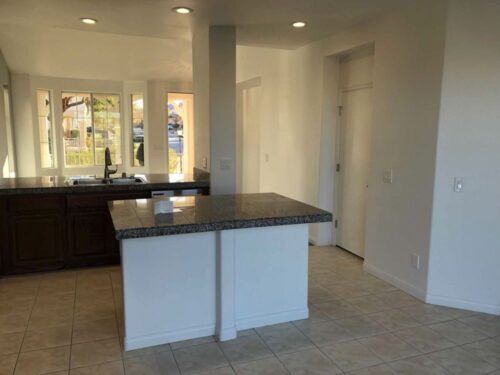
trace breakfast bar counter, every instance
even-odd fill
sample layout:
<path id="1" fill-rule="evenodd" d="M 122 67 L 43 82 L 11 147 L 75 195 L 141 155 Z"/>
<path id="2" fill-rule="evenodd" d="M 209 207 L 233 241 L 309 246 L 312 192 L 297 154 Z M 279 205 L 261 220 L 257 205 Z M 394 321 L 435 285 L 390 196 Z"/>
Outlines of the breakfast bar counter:
<path id="1" fill-rule="evenodd" d="M 238 330 L 307 318 L 308 250 L 308 223 L 332 221 L 331 213 L 273 193 L 185 197 L 173 197 L 173 213 L 155 213 L 155 206 L 159 205 L 160 199 L 145 199 L 114 201 L 108 203 L 116 235 L 120 242 L 122 266 L 125 328 L 124 349 L 129 350 L 211 335 L 215 335 L 222 341 L 235 338 Z"/>

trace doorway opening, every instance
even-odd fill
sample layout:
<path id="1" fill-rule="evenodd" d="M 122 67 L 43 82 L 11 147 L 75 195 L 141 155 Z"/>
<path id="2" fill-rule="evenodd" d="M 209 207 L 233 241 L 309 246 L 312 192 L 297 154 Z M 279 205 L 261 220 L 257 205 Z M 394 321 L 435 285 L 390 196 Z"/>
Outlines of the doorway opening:
<path id="1" fill-rule="evenodd" d="M 262 126 L 261 121 L 261 78 L 257 77 L 237 84 L 237 96 L 236 101 L 237 115 L 236 138 L 237 172 L 237 193 L 256 193 L 260 192 L 261 154 L 261 138 L 265 130 Z"/>
<path id="2" fill-rule="evenodd" d="M 192 173 L 193 169 L 194 153 L 194 137 L 193 108 L 194 95 L 190 93 L 168 93 L 167 98 L 167 127 L 168 153 L 167 157 L 169 173 L 174 174 L 185 174 Z"/>
<path id="3" fill-rule="evenodd" d="M 359 256 L 364 259 L 367 198 L 368 194 L 368 181 L 370 166 L 370 150 L 372 134 L 372 76 L 374 57 L 374 50 L 372 46 L 361 48 L 339 57 L 339 100 L 338 113 L 339 119 L 338 138 L 337 175 L 338 179 L 337 188 L 337 220 L 335 221 L 337 245 Z"/>

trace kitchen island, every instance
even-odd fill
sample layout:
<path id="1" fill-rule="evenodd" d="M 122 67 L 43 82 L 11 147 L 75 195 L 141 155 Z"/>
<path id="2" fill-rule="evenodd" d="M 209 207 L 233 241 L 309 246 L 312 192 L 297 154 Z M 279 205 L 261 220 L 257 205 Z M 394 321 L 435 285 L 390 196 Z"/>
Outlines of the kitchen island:
<path id="1" fill-rule="evenodd" d="M 186 197 L 172 198 L 175 212 L 154 214 L 158 199 L 128 200 L 108 202 L 117 238 L 120 242 L 122 264 L 125 330 L 124 345 L 126 350 L 135 349 L 215 334 L 221 341 L 235 338 L 238 330 L 307 318 L 308 262 L 308 223 L 332 221 L 332 215 L 325 211 L 273 193 Z"/>

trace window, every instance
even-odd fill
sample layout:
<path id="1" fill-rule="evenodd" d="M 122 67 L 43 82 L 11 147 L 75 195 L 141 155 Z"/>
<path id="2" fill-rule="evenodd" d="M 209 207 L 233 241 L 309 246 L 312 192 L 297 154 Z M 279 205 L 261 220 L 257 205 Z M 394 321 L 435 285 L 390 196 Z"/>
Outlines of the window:
<path id="1" fill-rule="evenodd" d="M 192 163 L 194 158 L 193 135 L 193 94 L 177 93 L 168 93 L 167 103 L 168 111 L 168 123 L 167 127 L 168 147 L 168 151 L 169 173 L 191 173 L 192 169 Z"/>
<path id="2" fill-rule="evenodd" d="M 144 101 L 143 94 L 131 94 L 132 112 L 132 166 L 144 166 Z"/>
<path id="3" fill-rule="evenodd" d="M 63 92 L 62 97 L 62 121 L 64 148 L 64 161 L 66 167 L 87 167 L 97 165 L 104 165 L 104 148 L 109 147 L 113 164 L 122 164 L 121 145 L 120 102 L 119 95 L 109 94 L 77 93 Z"/>
<path id="4" fill-rule="evenodd" d="M 47 90 L 37 90 L 36 94 L 37 96 L 38 122 L 40 145 L 41 168 L 55 168 L 56 166 L 54 142 L 54 136 L 52 124 L 51 101 L 51 93 Z"/>

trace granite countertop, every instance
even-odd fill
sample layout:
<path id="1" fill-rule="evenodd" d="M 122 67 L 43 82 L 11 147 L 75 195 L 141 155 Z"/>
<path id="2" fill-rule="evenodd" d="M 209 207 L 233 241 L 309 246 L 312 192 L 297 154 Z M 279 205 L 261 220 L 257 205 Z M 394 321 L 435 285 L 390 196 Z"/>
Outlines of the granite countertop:
<path id="1" fill-rule="evenodd" d="M 205 188 L 209 187 L 209 181 L 206 177 L 200 178 L 196 178 L 191 174 L 141 174 L 140 176 L 146 179 L 146 183 L 128 184 L 104 185 L 68 185 L 68 177 L 58 176 L 32 177 L 4 178 L 0 178 L 0 195 L 31 194 L 62 193 L 66 193 L 122 191 L 161 190 L 178 189 Z"/>
<path id="2" fill-rule="evenodd" d="M 221 230 L 311 223 L 332 221 L 332 214 L 328 212 L 286 197 L 273 193 L 221 195 L 171 198 L 174 202 L 174 213 L 154 215 L 154 203 L 161 198 L 113 201 L 108 203 L 115 229 L 117 239 L 125 239 L 180 234 L 203 232 Z"/>

